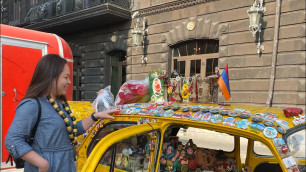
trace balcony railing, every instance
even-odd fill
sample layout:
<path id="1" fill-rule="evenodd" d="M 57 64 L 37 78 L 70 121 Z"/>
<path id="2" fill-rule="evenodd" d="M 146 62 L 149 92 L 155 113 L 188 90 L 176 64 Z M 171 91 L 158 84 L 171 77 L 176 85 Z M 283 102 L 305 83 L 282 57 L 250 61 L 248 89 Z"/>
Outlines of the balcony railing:
<path id="1" fill-rule="evenodd" d="M 48 20 L 64 15 L 72 13 L 79 11 L 88 9 L 102 5 L 107 5 L 107 4 L 111 5 L 116 6 L 125 10 L 129 9 L 130 7 L 130 0 L 45 0 L 32 6 L 30 8 L 28 11 L 24 21 L 29 24 L 31 24 L 39 22 Z"/>

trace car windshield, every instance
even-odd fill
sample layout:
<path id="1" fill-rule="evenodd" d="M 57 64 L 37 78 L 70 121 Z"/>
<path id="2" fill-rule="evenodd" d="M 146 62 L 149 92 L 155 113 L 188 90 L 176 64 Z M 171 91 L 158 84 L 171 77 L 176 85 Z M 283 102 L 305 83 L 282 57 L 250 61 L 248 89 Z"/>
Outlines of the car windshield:
<path id="1" fill-rule="evenodd" d="M 289 148 L 293 156 L 299 159 L 305 159 L 305 150 L 306 152 L 305 145 L 306 145 L 305 138 L 305 134 L 306 129 L 305 128 L 303 129 L 293 133 L 288 136 L 287 135 L 286 141 Z"/>

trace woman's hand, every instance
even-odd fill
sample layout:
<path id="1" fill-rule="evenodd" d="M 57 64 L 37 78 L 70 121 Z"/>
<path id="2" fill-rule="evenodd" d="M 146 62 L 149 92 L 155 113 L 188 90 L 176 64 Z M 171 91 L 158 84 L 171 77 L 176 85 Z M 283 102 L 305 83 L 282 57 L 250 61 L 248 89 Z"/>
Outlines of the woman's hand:
<path id="1" fill-rule="evenodd" d="M 47 161 L 43 161 L 45 162 L 40 163 L 39 167 L 38 165 L 39 171 L 40 172 L 47 172 L 49 168 L 49 162 Z"/>
<path id="2" fill-rule="evenodd" d="M 101 112 L 96 112 L 94 115 L 95 118 L 100 119 L 114 119 L 114 117 L 109 114 L 112 114 L 120 111 L 119 108 L 117 108 L 115 109 L 108 110 Z"/>

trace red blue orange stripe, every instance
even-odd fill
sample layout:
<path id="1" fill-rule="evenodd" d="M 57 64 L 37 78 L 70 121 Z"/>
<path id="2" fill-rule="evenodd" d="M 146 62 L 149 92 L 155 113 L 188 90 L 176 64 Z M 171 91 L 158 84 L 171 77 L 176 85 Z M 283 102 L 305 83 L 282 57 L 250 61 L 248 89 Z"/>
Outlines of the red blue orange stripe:
<path id="1" fill-rule="evenodd" d="M 225 98 L 225 100 L 227 100 L 231 98 L 230 89 L 229 81 L 228 68 L 228 64 L 227 64 L 223 72 L 222 71 L 222 75 L 219 78 L 218 83 L 220 87 Z"/>

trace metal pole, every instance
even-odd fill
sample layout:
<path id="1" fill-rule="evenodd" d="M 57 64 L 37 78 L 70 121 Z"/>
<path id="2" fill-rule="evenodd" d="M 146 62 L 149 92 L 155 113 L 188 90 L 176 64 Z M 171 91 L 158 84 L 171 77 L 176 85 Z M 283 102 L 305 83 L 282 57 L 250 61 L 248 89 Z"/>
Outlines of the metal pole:
<path id="1" fill-rule="evenodd" d="M 274 89 L 275 79 L 276 66 L 277 58 L 278 44 L 279 34 L 280 16 L 281 4 L 281 0 L 276 0 L 276 9 L 275 16 L 274 33 L 273 45 L 272 60 L 271 67 L 270 84 L 269 88 L 268 97 L 266 103 L 270 108 L 272 105 L 272 101 Z"/>

